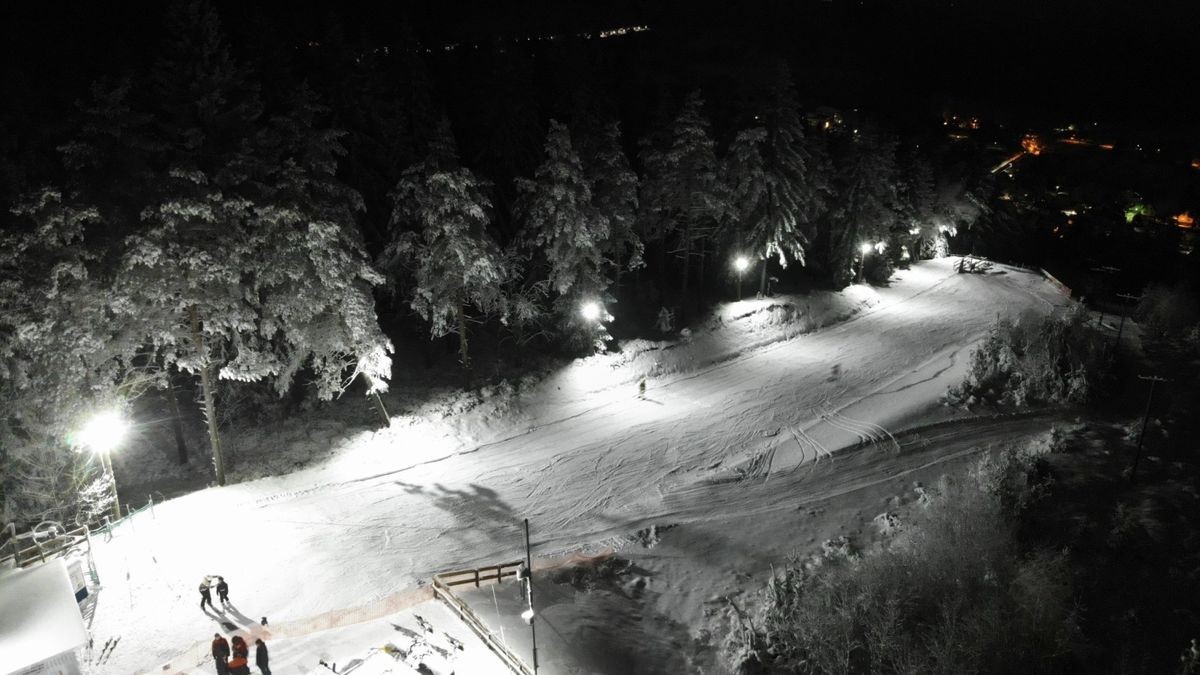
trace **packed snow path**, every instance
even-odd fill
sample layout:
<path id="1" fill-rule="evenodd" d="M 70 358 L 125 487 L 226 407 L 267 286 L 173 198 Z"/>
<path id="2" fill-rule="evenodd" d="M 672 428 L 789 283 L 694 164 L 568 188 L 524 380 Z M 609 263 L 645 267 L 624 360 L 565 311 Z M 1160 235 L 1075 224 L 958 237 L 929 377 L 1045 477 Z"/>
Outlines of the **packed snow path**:
<path id="1" fill-rule="evenodd" d="M 650 381 L 645 400 L 637 398 L 635 385 L 597 392 L 584 372 L 559 374 L 538 400 L 526 402 L 524 418 L 492 423 L 475 439 L 454 438 L 431 423 L 387 430 L 316 469 L 191 494 L 156 507 L 154 516 L 124 527 L 97 553 L 103 585 L 93 626 L 95 636 L 125 635 L 137 648 L 117 651 L 100 673 L 149 672 L 215 630 L 213 621 L 199 611 L 196 585 L 204 574 L 223 574 L 231 583 L 231 597 L 246 614 L 284 623 L 361 606 L 414 587 L 438 570 L 517 558 L 522 548 L 521 518 L 531 519 L 535 549 L 549 553 L 629 535 L 649 522 L 700 521 L 739 509 L 753 511 L 775 483 L 782 498 L 795 474 L 816 468 L 838 483 L 836 450 L 866 442 L 882 453 L 893 453 L 897 442 L 887 431 L 928 411 L 949 384 L 961 379 L 972 346 L 999 314 L 1049 310 L 1067 302 L 1038 276 L 1017 271 L 986 275 L 954 274 L 950 259 L 925 263 L 902 273 L 875 308 L 848 321 L 751 352 L 709 368 Z M 713 485 L 753 480 L 755 499 L 714 498 Z"/>

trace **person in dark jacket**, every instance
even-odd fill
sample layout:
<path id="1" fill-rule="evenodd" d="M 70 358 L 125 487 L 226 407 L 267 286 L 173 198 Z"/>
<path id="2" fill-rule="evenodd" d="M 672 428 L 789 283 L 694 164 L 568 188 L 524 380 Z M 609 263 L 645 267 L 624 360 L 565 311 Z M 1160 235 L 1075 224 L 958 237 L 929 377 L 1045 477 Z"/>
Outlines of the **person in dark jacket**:
<path id="1" fill-rule="evenodd" d="M 227 661 L 230 654 L 230 649 L 229 644 L 225 638 L 218 633 L 215 633 L 212 643 L 212 653 L 215 662 L 218 675 L 226 675 L 228 671 Z"/>
<path id="2" fill-rule="evenodd" d="M 228 596 L 229 589 L 228 585 L 223 577 L 217 576 L 216 590 L 218 595 L 219 601 L 221 601 L 223 605 L 227 605 L 229 603 Z"/>
<path id="3" fill-rule="evenodd" d="M 243 658 L 248 658 L 248 647 L 243 638 L 239 634 L 232 637 L 232 649 L 234 657 L 239 656 Z"/>
<path id="4" fill-rule="evenodd" d="M 199 587 L 201 598 L 200 607 L 203 611 L 206 604 L 211 608 L 213 608 L 210 586 L 211 578 L 205 575 Z"/>
<path id="5" fill-rule="evenodd" d="M 256 664 L 263 675 L 271 675 L 268 663 L 269 658 L 267 646 L 262 639 L 256 639 Z"/>
<path id="6" fill-rule="evenodd" d="M 228 662 L 229 670 L 229 675 L 251 675 L 251 673 L 246 656 L 236 655 Z"/>

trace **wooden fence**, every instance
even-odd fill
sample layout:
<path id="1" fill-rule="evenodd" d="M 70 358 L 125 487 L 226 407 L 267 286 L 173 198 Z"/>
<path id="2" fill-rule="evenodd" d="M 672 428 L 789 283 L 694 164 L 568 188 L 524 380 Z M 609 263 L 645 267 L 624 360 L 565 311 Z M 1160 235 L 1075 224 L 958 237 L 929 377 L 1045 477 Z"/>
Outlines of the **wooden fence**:
<path id="1" fill-rule="evenodd" d="M 1072 297 L 1072 289 L 1066 285 L 1043 268 L 1038 268 L 1043 277 L 1049 281 L 1064 295 L 1068 298 Z"/>
<path id="2" fill-rule="evenodd" d="M 476 587 L 502 583 L 509 578 L 516 579 L 523 563 L 518 561 L 493 566 L 440 573 L 433 576 L 433 588 L 435 597 L 445 603 L 500 659 L 516 675 L 534 675 L 534 671 L 518 656 L 497 639 L 495 635 L 474 612 L 470 607 L 453 593 L 452 587 L 470 585 Z"/>

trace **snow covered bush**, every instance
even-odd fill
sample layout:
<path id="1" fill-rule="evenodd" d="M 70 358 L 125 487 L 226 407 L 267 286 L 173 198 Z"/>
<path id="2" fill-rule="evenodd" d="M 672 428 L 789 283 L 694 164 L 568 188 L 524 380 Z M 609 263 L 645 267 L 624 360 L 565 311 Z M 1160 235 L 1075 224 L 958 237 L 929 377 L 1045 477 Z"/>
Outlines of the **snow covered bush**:
<path id="1" fill-rule="evenodd" d="M 892 260 L 889 257 L 881 255 L 872 255 L 864 262 L 864 278 L 866 282 L 872 285 L 879 286 L 886 285 L 894 273 L 894 268 Z"/>
<path id="2" fill-rule="evenodd" d="M 1183 284 L 1172 287 L 1153 285 L 1149 286 L 1144 293 L 1135 312 L 1135 317 L 1143 326 L 1149 336 L 1159 339 L 1185 339 L 1194 331 L 1200 328 L 1200 303 L 1194 290 L 1188 286 Z"/>
<path id="3" fill-rule="evenodd" d="M 828 559 L 821 565 L 792 564 L 775 576 L 766 591 L 766 603 L 740 652 L 745 659 L 733 666 L 743 672 L 788 673 L 981 673 L 1052 672 L 1068 666 L 1077 632 L 1070 579 L 1064 556 L 1051 553 L 1022 554 L 1013 535 L 1013 525 L 1000 496 L 983 481 L 969 479 L 943 482 L 939 496 L 920 518 L 897 533 L 890 546 L 857 557 Z M 976 474 L 992 475 L 995 469 L 981 468 Z"/>
<path id="4" fill-rule="evenodd" d="M 979 401 L 1013 405 L 1056 404 L 1081 404 L 1091 399 L 1106 376 L 1110 365 L 1110 354 L 1103 338 L 1086 325 L 1086 315 L 1081 307 L 1061 316 L 1042 316 L 1029 311 L 1016 321 L 1004 318 L 998 320 L 978 347 L 973 351 L 967 378 L 948 392 L 947 400 L 954 405 L 967 405 Z"/>

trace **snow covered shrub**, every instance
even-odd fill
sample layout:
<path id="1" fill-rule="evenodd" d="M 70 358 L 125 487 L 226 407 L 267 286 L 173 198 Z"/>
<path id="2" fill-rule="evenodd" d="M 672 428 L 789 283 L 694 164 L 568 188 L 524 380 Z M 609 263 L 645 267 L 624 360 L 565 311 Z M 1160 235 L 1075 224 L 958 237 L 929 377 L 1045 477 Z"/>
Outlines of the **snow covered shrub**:
<path id="1" fill-rule="evenodd" d="M 829 560 L 817 567 L 793 563 L 770 581 L 754 633 L 746 638 L 745 664 L 754 663 L 765 673 L 963 673 L 1054 672 L 1066 667 L 1077 632 L 1069 573 L 1062 555 L 1049 554 L 1022 555 L 1016 544 L 1011 523 L 997 494 L 972 479 L 943 482 L 939 497 L 920 517 L 897 534 L 891 545 L 856 558 Z"/>
<path id="2" fill-rule="evenodd" d="M 891 277 L 894 271 L 893 263 L 889 257 L 882 255 L 871 255 L 865 263 L 864 272 L 864 279 L 872 285 L 878 286 L 887 284 Z"/>
<path id="3" fill-rule="evenodd" d="M 1081 404 L 1091 399 L 1108 371 L 1110 356 L 1103 338 L 1086 325 L 1086 314 L 1078 307 L 1062 316 L 1041 316 L 1031 310 L 1015 321 L 1005 318 L 998 319 L 981 344 L 973 351 L 966 379 L 948 392 L 947 399 L 954 405 L 968 404 L 972 399 L 1011 405 L 1058 404 Z"/>
<path id="4" fill-rule="evenodd" d="M 1185 338 L 1200 325 L 1200 306 L 1195 291 L 1189 286 L 1181 284 L 1173 287 L 1158 285 L 1152 285 L 1147 288 L 1135 312 L 1135 317 L 1145 328 L 1150 336 L 1160 339 L 1176 339 Z"/>
<path id="5" fill-rule="evenodd" d="M 30 525 L 45 520 L 55 520 L 63 523 L 94 522 L 110 512 L 112 504 L 111 484 L 91 452 L 78 452 L 54 445 L 48 445 L 31 452 L 13 453 L 4 458 L 4 484 L 0 486 L 0 507 L 5 520 Z"/>

